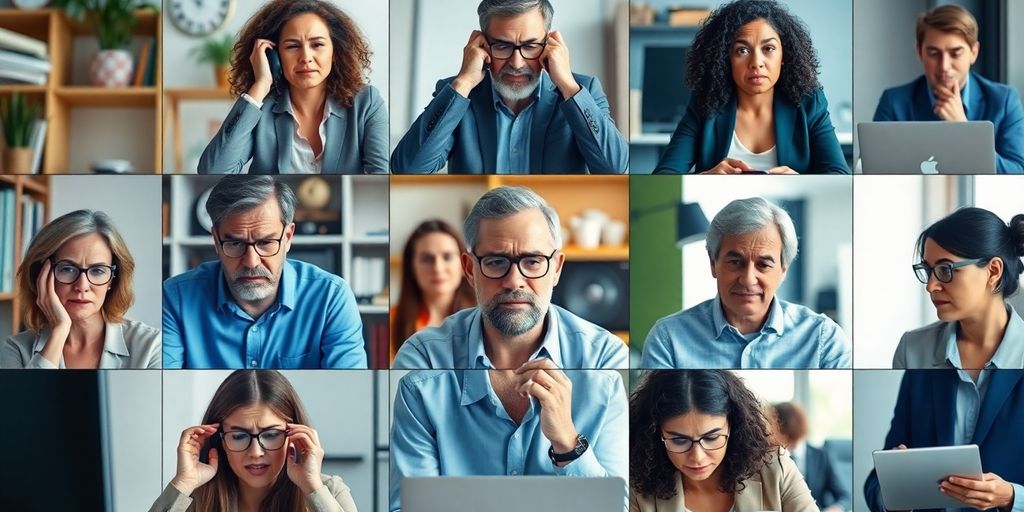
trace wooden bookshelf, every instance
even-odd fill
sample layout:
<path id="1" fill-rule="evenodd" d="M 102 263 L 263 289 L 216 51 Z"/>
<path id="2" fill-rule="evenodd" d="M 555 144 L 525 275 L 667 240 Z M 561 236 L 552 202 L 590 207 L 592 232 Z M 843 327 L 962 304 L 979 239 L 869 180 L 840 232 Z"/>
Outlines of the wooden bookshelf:
<path id="1" fill-rule="evenodd" d="M 154 80 L 155 86 L 111 89 L 72 83 L 72 65 L 75 53 L 74 37 L 86 37 L 94 35 L 90 28 L 67 17 L 63 10 L 54 8 L 31 10 L 0 8 L 0 27 L 4 28 L 47 42 L 52 69 L 45 85 L 17 84 L 0 84 L 0 96 L 8 96 L 15 92 L 26 93 L 33 101 L 44 104 L 44 115 L 48 122 L 41 172 L 48 174 L 88 170 L 84 169 L 71 169 L 70 143 L 75 136 L 71 126 L 71 111 L 78 108 L 138 108 L 152 111 L 154 116 L 152 140 L 154 150 L 151 161 L 132 161 L 138 172 L 162 172 L 161 98 L 163 38 L 159 12 L 138 10 L 136 17 L 139 22 L 134 31 L 135 35 L 154 38 L 156 42 Z M 135 135 L 139 131 L 128 128 L 126 132 Z M 133 55 L 137 65 L 139 55 Z"/>
<path id="2" fill-rule="evenodd" d="M 182 172 L 189 172 L 184 169 L 182 133 L 180 114 L 180 107 L 183 102 L 192 101 L 230 101 L 234 99 L 227 89 L 213 88 L 166 88 L 164 92 L 167 118 L 165 126 L 165 132 L 169 131 L 172 138 L 172 143 L 174 162 L 174 168 L 168 171 L 177 173 Z"/>
<path id="3" fill-rule="evenodd" d="M 15 214 L 11 219 L 0 219 L 4 223 L 11 223 L 15 227 L 12 250 L 14 269 L 13 278 L 22 260 L 23 248 L 31 241 L 23 239 L 22 227 L 22 198 L 27 196 L 44 204 L 44 226 L 50 217 L 49 190 L 48 176 L 22 176 L 0 175 L 0 189 L 13 189 L 16 203 Z M 16 334 L 22 330 L 19 312 L 21 304 L 17 294 L 17 283 L 10 292 L 0 293 L 0 318 L 9 319 L 9 334 Z M 7 247 L 0 247 L 6 251 Z"/>

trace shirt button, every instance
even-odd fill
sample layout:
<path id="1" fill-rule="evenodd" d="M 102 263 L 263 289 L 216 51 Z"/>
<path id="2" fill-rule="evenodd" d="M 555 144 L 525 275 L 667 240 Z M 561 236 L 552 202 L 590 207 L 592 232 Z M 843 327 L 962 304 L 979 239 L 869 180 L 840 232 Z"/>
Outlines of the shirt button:
<path id="1" fill-rule="evenodd" d="M 254 326 L 249 330 L 254 333 L 258 332 L 258 327 Z"/>
<path id="2" fill-rule="evenodd" d="M 510 472 L 512 473 L 510 474 L 514 475 L 518 475 L 518 471 L 514 470 Z"/>
<path id="3" fill-rule="evenodd" d="M 256 360 L 252 360 L 250 363 L 250 366 L 255 368 L 256 367 L 258 366 L 258 362 Z"/>
<path id="4" fill-rule="evenodd" d="M 520 437 L 519 433 L 516 433 L 512 435 L 513 439 L 517 439 L 517 441 Z"/>

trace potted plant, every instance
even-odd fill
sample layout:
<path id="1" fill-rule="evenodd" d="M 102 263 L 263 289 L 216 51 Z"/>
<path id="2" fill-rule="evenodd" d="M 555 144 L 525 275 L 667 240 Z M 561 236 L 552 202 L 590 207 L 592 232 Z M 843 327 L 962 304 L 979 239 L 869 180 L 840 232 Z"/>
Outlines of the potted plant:
<path id="1" fill-rule="evenodd" d="M 232 34 L 227 33 L 221 38 L 212 37 L 205 40 L 198 46 L 193 48 L 190 52 L 190 56 L 194 56 L 200 64 L 208 63 L 214 66 L 215 79 L 218 88 L 225 89 L 229 88 L 229 78 L 231 53 L 234 46 L 234 38 Z"/>
<path id="2" fill-rule="evenodd" d="M 132 31 L 138 23 L 134 14 L 137 9 L 149 9 L 158 10 L 155 5 L 135 0 L 53 0 L 53 5 L 64 9 L 69 17 L 86 24 L 95 30 L 99 42 L 100 50 L 93 59 L 90 68 L 90 79 L 93 85 L 107 87 L 126 87 L 133 77 L 134 59 L 129 49 L 132 37 Z"/>
<path id="3" fill-rule="evenodd" d="M 31 139 L 33 130 L 41 110 L 39 105 L 28 101 L 26 97 L 20 92 L 14 92 L 9 100 L 0 100 L 0 118 L 6 143 L 2 156 L 4 173 L 32 173 L 33 150 L 31 146 Z"/>

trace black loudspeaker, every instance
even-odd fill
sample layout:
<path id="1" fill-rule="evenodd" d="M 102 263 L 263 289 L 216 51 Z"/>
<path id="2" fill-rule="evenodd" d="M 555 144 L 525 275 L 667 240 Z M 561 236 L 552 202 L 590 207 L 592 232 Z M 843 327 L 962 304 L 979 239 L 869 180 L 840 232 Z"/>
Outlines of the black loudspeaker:
<path id="1" fill-rule="evenodd" d="M 628 299 L 629 282 L 628 261 L 565 261 L 558 285 L 554 289 L 552 301 L 576 315 L 611 331 L 625 331 L 629 330 Z"/>

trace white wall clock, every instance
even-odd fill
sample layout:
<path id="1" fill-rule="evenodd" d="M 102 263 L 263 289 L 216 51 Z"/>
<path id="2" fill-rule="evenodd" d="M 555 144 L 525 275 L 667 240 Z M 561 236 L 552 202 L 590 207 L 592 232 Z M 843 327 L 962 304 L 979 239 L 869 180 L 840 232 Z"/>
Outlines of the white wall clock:
<path id="1" fill-rule="evenodd" d="M 221 28 L 234 13 L 236 0 L 169 0 L 164 4 L 173 26 L 186 34 L 193 36 L 206 36 Z"/>

